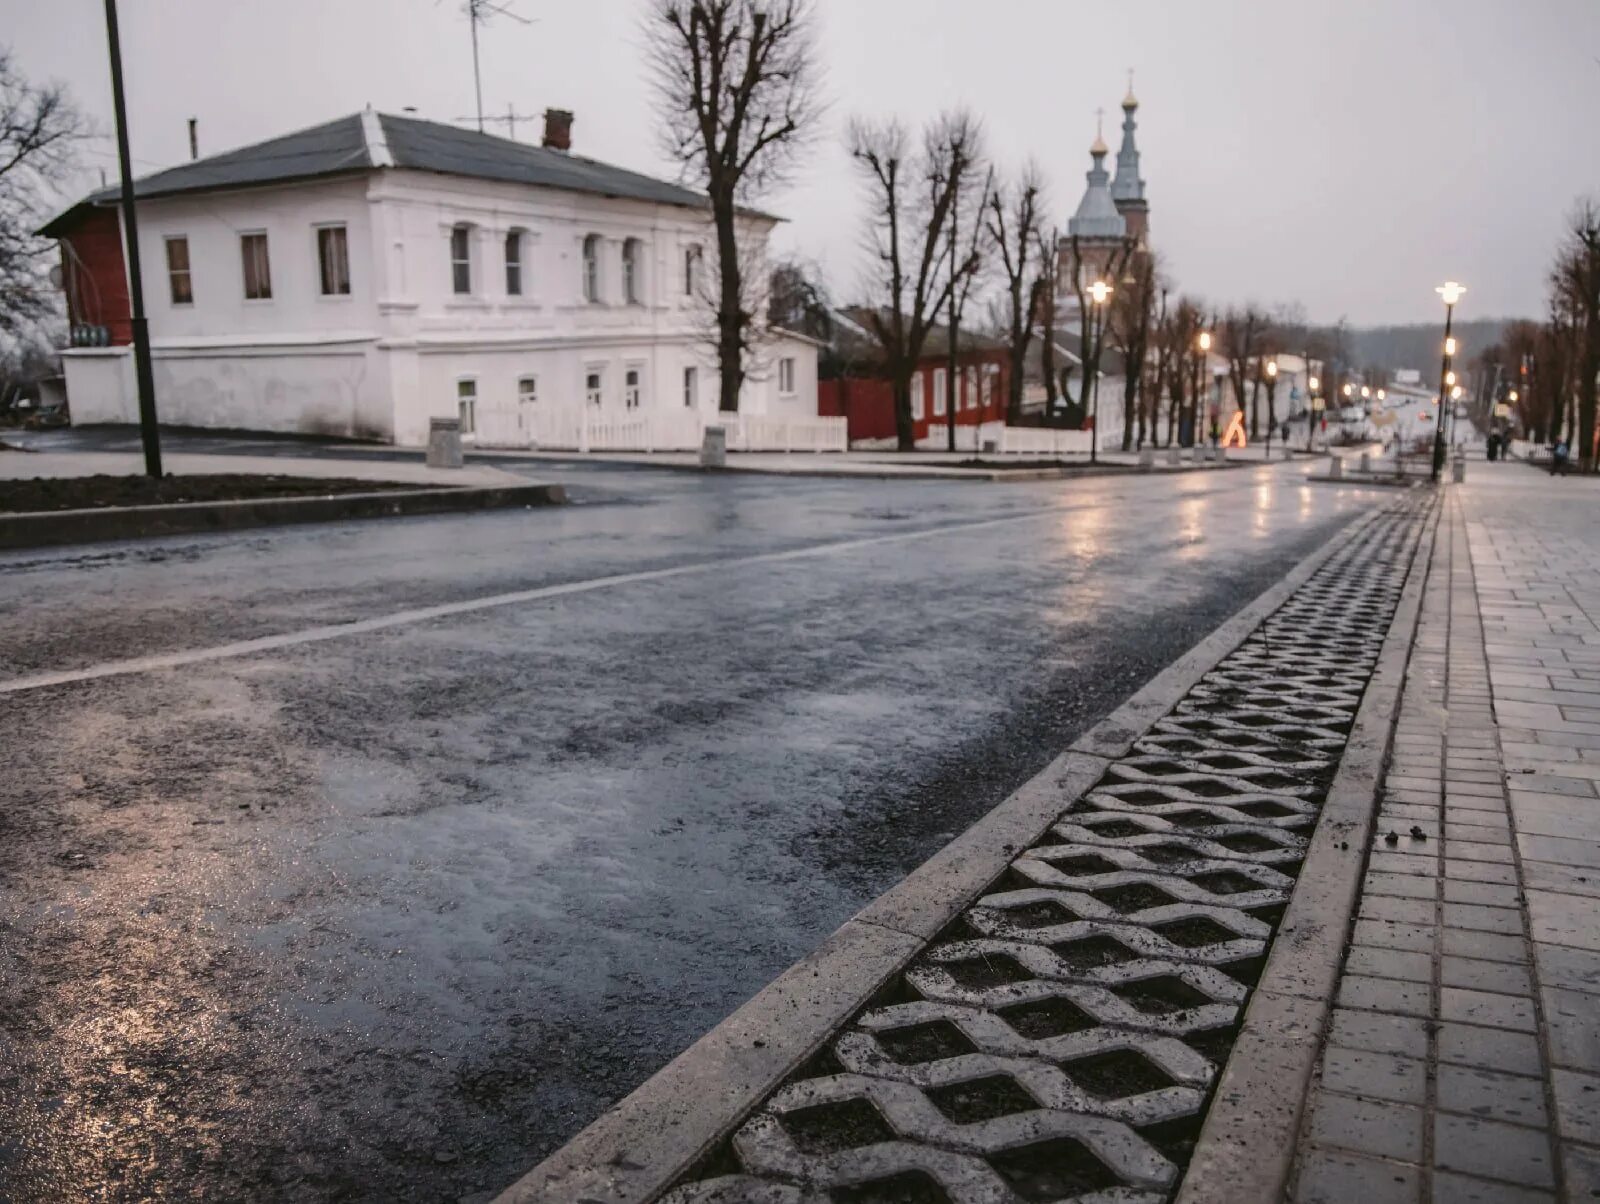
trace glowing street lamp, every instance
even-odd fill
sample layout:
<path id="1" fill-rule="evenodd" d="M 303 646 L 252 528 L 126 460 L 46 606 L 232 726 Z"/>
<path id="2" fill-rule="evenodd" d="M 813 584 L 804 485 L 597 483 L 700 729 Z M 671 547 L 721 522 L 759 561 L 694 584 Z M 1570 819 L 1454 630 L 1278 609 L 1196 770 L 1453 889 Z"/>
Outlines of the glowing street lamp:
<path id="1" fill-rule="evenodd" d="M 1191 406 L 1191 419 L 1190 446 L 1199 446 L 1202 441 L 1200 431 L 1202 409 L 1201 402 L 1201 393 L 1207 356 L 1212 346 L 1213 340 L 1210 332 L 1203 330 L 1197 334 L 1196 343 L 1199 352 L 1195 357 Z"/>
<path id="2" fill-rule="evenodd" d="M 1268 376 L 1275 378 L 1278 373 L 1278 366 L 1277 361 L 1273 360 L 1266 363 L 1265 370 Z"/>
<path id="3" fill-rule="evenodd" d="M 1508 398 L 1510 402 L 1514 403 L 1519 400 L 1519 392 L 1515 389 L 1511 389 L 1508 394 Z"/>
<path id="4" fill-rule="evenodd" d="M 1450 395 L 1452 400 L 1459 400 L 1463 394 L 1463 390 L 1461 386 L 1457 385 L 1451 389 Z"/>
<path id="5" fill-rule="evenodd" d="M 1106 304 L 1114 290 L 1112 286 L 1103 280 L 1095 280 L 1088 291 L 1097 310 L 1099 333 L 1096 340 L 1097 349 L 1103 340 Z M 1097 450 L 1099 439 L 1098 414 L 1098 395 L 1100 372 L 1096 361 L 1091 394 L 1091 447 L 1090 464 L 1097 464 Z"/>
<path id="6" fill-rule="evenodd" d="M 1438 419 L 1435 425 L 1435 434 L 1432 463 L 1432 479 L 1436 484 L 1440 478 L 1445 457 L 1444 427 L 1446 394 L 1454 382 L 1454 375 L 1451 371 L 1451 358 L 1454 353 L 1456 344 L 1452 334 L 1453 310 L 1466 291 L 1465 287 L 1454 281 L 1448 281 L 1435 290 L 1446 305 L 1447 314 L 1444 335 L 1444 355 L 1441 370 Z"/>
<path id="7" fill-rule="evenodd" d="M 1377 399 L 1380 403 L 1386 400 L 1386 392 L 1383 388 L 1378 388 L 1376 395 Z"/>

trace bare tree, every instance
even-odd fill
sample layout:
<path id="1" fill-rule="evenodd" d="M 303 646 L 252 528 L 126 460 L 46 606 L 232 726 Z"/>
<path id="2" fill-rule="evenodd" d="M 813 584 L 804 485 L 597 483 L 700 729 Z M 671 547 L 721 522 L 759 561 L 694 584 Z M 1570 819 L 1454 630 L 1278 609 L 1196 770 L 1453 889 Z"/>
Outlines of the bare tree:
<path id="1" fill-rule="evenodd" d="M 1056 363 L 1056 323 L 1058 311 L 1058 250 L 1060 239 L 1058 228 L 1052 228 L 1047 232 L 1041 232 L 1037 241 L 1039 265 L 1032 289 L 1032 307 L 1040 327 L 1040 368 L 1046 393 L 1045 412 L 1048 416 L 1055 411 L 1060 389 Z"/>
<path id="2" fill-rule="evenodd" d="M 1192 434 L 1198 429 L 1196 404 L 1201 387 L 1197 361 L 1197 338 L 1204 320 L 1200 301 L 1182 295 L 1169 309 L 1157 329 L 1158 357 L 1164 361 L 1170 400 L 1166 444 L 1170 446 L 1177 439 L 1181 444 L 1185 423 L 1189 424 Z"/>
<path id="3" fill-rule="evenodd" d="M 1082 370 L 1077 401 L 1067 400 L 1081 410 L 1087 407 L 1094 382 L 1098 375 L 1101 356 L 1105 341 L 1107 324 L 1090 301 L 1090 291 L 1096 280 L 1086 268 L 1095 267 L 1099 279 L 1114 285 L 1123 275 L 1131 257 L 1137 249 L 1137 239 L 1124 238 L 1114 247 L 1106 250 L 1103 259 L 1097 254 L 1093 265 L 1084 263 L 1082 240 L 1074 234 L 1069 240 L 1070 251 L 1067 266 L 1067 283 L 1076 298 L 1079 315 L 1079 339 Z"/>
<path id="4" fill-rule="evenodd" d="M 832 334 L 832 304 L 818 264 L 795 257 L 778 260 L 769 276 L 768 297 L 768 325 L 796 332 L 826 343 Z"/>
<path id="5" fill-rule="evenodd" d="M 983 272 L 988 239 L 983 215 L 993 184 L 993 173 L 991 168 L 983 179 L 981 191 L 977 191 L 975 164 L 962 167 L 964 182 L 956 191 L 951 207 L 947 240 L 950 272 L 953 282 L 948 301 L 946 398 L 947 450 L 956 451 L 959 356 L 958 344 L 967 302 L 973 288 Z M 976 200 L 973 219 L 963 239 L 960 221 L 964 200 Z M 981 157 L 981 146 L 975 143 L 966 153 Z"/>
<path id="6" fill-rule="evenodd" d="M 909 385 L 931 328 L 964 274 L 975 269 L 970 262 L 951 265 L 945 252 L 947 232 L 956 199 L 977 167 L 978 126 L 971 114 L 959 111 L 936 118 L 925 130 L 920 147 L 914 147 L 904 127 L 896 121 L 876 123 L 858 120 L 850 128 L 850 150 L 867 183 L 872 205 L 869 245 L 876 264 L 871 325 L 881 347 L 892 386 L 899 449 L 911 450 L 915 443 Z"/>
<path id="7" fill-rule="evenodd" d="M 1577 438 L 1574 448 L 1582 471 L 1594 471 L 1597 380 L 1600 375 L 1600 201 L 1585 197 L 1575 205 L 1568 219 L 1567 228 L 1552 274 L 1553 292 L 1571 317 L 1572 363 L 1576 371 L 1575 389 Z"/>
<path id="8" fill-rule="evenodd" d="M 1141 409 L 1142 392 L 1146 382 L 1143 368 L 1149 347 L 1151 326 L 1158 288 L 1158 265 L 1150 253 L 1137 253 L 1129 257 L 1120 285 L 1112 298 L 1108 326 L 1112 345 L 1124 361 L 1124 389 L 1122 451 L 1127 451 L 1133 446 L 1135 411 Z"/>
<path id="9" fill-rule="evenodd" d="M 1227 360 L 1229 380 L 1234 393 L 1237 410 L 1246 411 L 1246 386 L 1254 379 L 1249 408 L 1250 420 L 1249 434 L 1251 439 L 1259 438 L 1259 400 L 1260 378 L 1258 372 L 1261 339 L 1265 332 L 1266 316 L 1255 303 L 1248 303 L 1241 308 L 1231 306 L 1226 310 L 1219 333 L 1219 349 Z"/>
<path id="10" fill-rule="evenodd" d="M 989 197 L 988 232 L 997 252 L 1004 277 L 1007 308 L 1003 314 L 1010 373 L 1008 382 L 1007 421 L 1014 424 L 1020 421 L 1028 350 L 1037 313 L 1037 272 L 1030 272 L 1030 257 L 1039 242 L 1043 187 L 1041 170 L 1030 160 L 1014 183 L 997 186 Z"/>
<path id="11" fill-rule="evenodd" d="M 715 233 L 718 286 L 715 301 L 720 410 L 736 411 L 763 308 L 744 278 L 749 268 L 740 240 L 740 206 L 784 178 L 818 114 L 812 0 L 652 0 L 645 19 L 645 33 L 667 150 L 708 194 Z"/>
<path id="12" fill-rule="evenodd" d="M 1152 446 L 1156 445 L 1161 403 L 1170 388 L 1173 358 L 1169 341 L 1165 336 L 1169 320 L 1169 285 L 1163 278 L 1159 283 L 1159 301 L 1152 317 L 1151 343 L 1155 354 L 1153 359 L 1146 357 L 1148 381 L 1140 410 L 1137 443 L 1142 448 L 1147 439 Z M 1171 428 L 1169 423 L 1167 443 L 1171 442 Z"/>
<path id="13" fill-rule="evenodd" d="M 32 84 L 18 71 L 9 52 L 0 48 L 0 333 L 16 337 L 33 329 L 36 323 L 59 314 L 59 298 L 46 276 L 50 243 L 33 233 L 74 166 L 76 143 L 90 132 L 62 86 Z"/>

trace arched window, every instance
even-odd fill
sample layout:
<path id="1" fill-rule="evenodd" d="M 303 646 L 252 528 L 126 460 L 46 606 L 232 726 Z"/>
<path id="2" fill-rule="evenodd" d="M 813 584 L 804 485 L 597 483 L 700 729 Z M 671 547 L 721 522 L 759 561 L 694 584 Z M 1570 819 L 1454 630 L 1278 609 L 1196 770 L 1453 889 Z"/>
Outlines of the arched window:
<path id="1" fill-rule="evenodd" d="M 471 225 L 462 222 L 451 229 L 450 244 L 453 292 L 457 295 L 470 295 L 472 291 L 471 250 Z"/>
<path id="2" fill-rule="evenodd" d="M 525 231 L 520 228 L 513 228 L 506 234 L 504 251 L 505 255 L 505 281 L 507 296 L 520 296 L 523 292 L 523 256 Z"/>
<path id="3" fill-rule="evenodd" d="M 622 266 L 623 276 L 623 297 L 628 304 L 638 304 L 641 299 L 641 242 L 637 239 L 631 238 L 624 241 Z"/>
<path id="4" fill-rule="evenodd" d="M 585 300 L 591 303 L 598 303 L 600 298 L 599 254 L 600 250 L 600 237 L 596 234 L 589 234 L 583 241 L 583 288 Z"/>

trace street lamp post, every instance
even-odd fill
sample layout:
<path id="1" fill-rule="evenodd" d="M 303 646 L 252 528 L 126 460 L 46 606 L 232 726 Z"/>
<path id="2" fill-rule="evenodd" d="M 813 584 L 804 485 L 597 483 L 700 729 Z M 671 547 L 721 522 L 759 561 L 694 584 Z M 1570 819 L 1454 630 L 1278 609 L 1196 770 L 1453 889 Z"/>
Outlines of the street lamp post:
<path id="1" fill-rule="evenodd" d="M 1205 368 L 1208 362 L 1208 354 L 1212 344 L 1212 337 L 1209 331 L 1200 331 L 1197 341 L 1199 355 L 1197 355 L 1192 404 L 1191 433 L 1191 446 L 1198 446 L 1203 442 L 1200 431 L 1201 426 L 1202 392 Z"/>
<path id="2" fill-rule="evenodd" d="M 1447 312 L 1438 409 L 1436 416 L 1431 478 L 1436 484 L 1440 479 L 1446 452 L 1444 436 L 1444 412 L 1447 405 L 1453 407 L 1453 402 L 1447 394 L 1454 380 L 1451 364 L 1456 345 L 1452 334 L 1453 310 L 1455 305 L 1466 291 L 1465 287 L 1452 280 L 1435 289 L 1445 303 Z"/>
<path id="3" fill-rule="evenodd" d="M 1274 359 L 1268 361 L 1265 366 L 1265 372 L 1268 378 L 1268 402 L 1269 420 L 1265 446 L 1266 458 L 1270 462 L 1273 428 L 1276 424 L 1275 396 L 1276 380 L 1278 373 L 1278 362 Z"/>
<path id="4" fill-rule="evenodd" d="M 1099 365 L 1099 350 L 1103 339 L 1105 320 L 1106 304 L 1114 290 L 1111 286 L 1102 280 L 1095 280 L 1089 291 L 1096 310 L 1097 326 L 1094 374 L 1091 389 L 1091 447 L 1090 464 L 1096 464 L 1099 432 L 1098 421 L 1098 394 L 1100 374 Z"/>
<path id="5" fill-rule="evenodd" d="M 1314 451 L 1313 445 L 1317 408 L 1317 394 L 1320 382 L 1316 375 L 1309 375 L 1309 359 L 1307 359 L 1308 379 L 1307 413 L 1308 425 L 1307 453 Z"/>

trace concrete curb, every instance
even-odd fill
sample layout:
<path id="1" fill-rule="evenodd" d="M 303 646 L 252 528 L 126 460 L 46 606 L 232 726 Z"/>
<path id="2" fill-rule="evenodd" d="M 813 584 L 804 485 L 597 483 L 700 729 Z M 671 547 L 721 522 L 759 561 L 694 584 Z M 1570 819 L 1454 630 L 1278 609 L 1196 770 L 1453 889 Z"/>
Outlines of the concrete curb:
<path id="1" fill-rule="evenodd" d="M 1071 745 L 1068 750 L 963 834 L 858 913 L 823 943 L 623 1100 L 497 1197 L 496 1204 L 568 1201 L 584 1204 L 643 1204 L 657 1197 L 743 1119 L 765 1095 L 816 1049 L 1006 868 L 1019 849 L 1036 842 L 1054 819 L 1097 781 L 1106 768 L 1334 554 L 1377 518 L 1371 511 L 1357 518 Z"/>
<path id="2" fill-rule="evenodd" d="M 1436 506 L 1422 532 L 1402 594 L 1325 800 L 1289 904 L 1212 1101 L 1176 1204 L 1275 1204 L 1285 1198 L 1307 1093 L 1325 1032 L 1366 865 L 1383 767 L 1387 759 L 1405 673 L 1417 627 L 1440 513 Z"/>
<path id="3" fill-rule="evenodd" d="M 567 495 L 560 484 L 474 487 L 446 486 L 435 488 L 316 496 L 88 509 L 0 515 L 0 549 L 14 549 L 317 522 L 564 504 Z"/>

